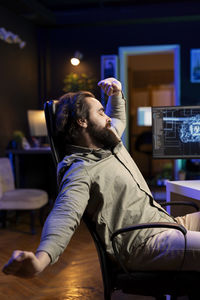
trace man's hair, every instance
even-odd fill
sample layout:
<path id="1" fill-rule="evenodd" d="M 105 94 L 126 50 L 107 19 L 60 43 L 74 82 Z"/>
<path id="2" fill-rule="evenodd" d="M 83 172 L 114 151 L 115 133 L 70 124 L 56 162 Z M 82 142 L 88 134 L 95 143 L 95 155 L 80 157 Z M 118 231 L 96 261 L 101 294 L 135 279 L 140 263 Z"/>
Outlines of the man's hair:
<path id="1" fill-rule="evenodd" d="M 79 135 L 80 126 L 77 121 L 79 119 L 88 119 L 89 113 L 88 105 L 84 98 L 91 97 L 96 98 L 91 92 L 85 91 L 80 91 L 78 92 L 73 92 L 67 93 L 60 97 L 57 107 L 56 114 L 56 124 L 57 134 L 59 138 L 61 138 L 64 144 L 74 144 L 77 139 Z"/>

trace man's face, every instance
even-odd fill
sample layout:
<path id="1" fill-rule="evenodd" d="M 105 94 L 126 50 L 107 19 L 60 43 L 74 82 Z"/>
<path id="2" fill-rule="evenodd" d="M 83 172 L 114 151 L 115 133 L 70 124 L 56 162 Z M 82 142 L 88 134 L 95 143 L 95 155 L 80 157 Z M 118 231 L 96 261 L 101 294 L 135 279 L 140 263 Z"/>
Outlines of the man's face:
<path id="1" fill-rule="evenodd" d="M 115 146 L 119 143 L 119 139 L 111 129 L 111 118 L 106 115 L 104 111 L 104 109 L 102 105 L 97 99 L 88 97 L 88 98 L 84 99 L 87 101 L 89 107 L 89 111 L 88 126 L 87 128 L 88 132 L 93 140 L 99 145 L 101 143 L 102 147 L 111 148 Z"/>

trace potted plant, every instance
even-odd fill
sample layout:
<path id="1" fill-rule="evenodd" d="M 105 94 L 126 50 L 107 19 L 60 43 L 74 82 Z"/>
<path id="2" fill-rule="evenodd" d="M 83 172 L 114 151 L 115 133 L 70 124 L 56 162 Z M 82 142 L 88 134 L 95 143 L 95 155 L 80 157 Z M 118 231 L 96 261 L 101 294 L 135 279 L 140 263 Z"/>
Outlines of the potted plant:
<path id="1" fill-rule="evenodd" d="M 94 78 L 90 77 L 84 73 L 79 74 L 75 73 L 71 73 L 65 76 L 63 83 L 64 81 L 64 86 L 63 91 L 66 92 L 76 92 L 82 90 L 93 92 L 93 91 L 95 87 L 96 81 Z"/>

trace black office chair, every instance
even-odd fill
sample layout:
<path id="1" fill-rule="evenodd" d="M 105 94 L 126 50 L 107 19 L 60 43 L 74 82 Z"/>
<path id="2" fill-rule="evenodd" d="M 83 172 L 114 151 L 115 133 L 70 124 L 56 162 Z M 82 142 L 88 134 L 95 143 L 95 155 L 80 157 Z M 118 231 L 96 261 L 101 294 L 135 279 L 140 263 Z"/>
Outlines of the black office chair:
<path id="1" fill-rule="evenodd" d="M 83 219 L 89 230 L 93 238 L 97 250 L 100 263 L 104 288 L 104 300 L 111 300 L 112 293 L 117 290 L 121 290 L 125 293 L 135 295 L 152 296 L 159 300 L 167 299 L 165 295 L 171 295 L 171 299 L 177 299 L 178 296 L 189 295 L 191 299 L 197 299 L 196 296 L 199 292 L 200 272 L 194 271 L 181 271 L 181 265 L 180 270 L 174 271 L 132 271 L 130 274 L 123 265 L 118 256 L 117 247 L 115 243 L 115 237 L 120 234 L 134 230 L 141 230 L 145 228 L 160 227 L 173 228 L 181 231 L 185 238 L 186 230 L 180 225 L 172 223 L 160 223 L 140 224 L 117 230 L 111 237 L 114 252 L 119 263 L 118 264 L 114 264 L 106 253 L 104 246 L 96 231 L 94 224 L 84 214 Z M 54 161 L 56 165 L 61 161 L 64 156 L 64 152 L 56 134 L 55 125 L 56 100 L 45 102 L 45 114 L 49 138 L 51 148 Z M 186 246 L 186 237 L 185 239 L 185 248 Z"/>

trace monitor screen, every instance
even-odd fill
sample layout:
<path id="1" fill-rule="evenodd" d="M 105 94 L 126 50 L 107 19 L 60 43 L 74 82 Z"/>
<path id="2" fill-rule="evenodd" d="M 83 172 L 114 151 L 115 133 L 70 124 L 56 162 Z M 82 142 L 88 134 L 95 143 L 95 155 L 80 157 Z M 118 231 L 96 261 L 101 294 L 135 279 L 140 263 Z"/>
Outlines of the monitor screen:
<path id="1" fill-rule="evenodd" d="M 200 158 L 200 106 L 175 106 L 169 107 L 152 107 L 152 114 L 153 156 L 155 158 L 183 158 L 187 159 L 192 158 Z"/>
<path id="2" fill-rule="evenodd" d="M 137 125 L 140 126 L 152 126 L 152 116 L 151 107 L 138 107 L 137 110 Z"/>

